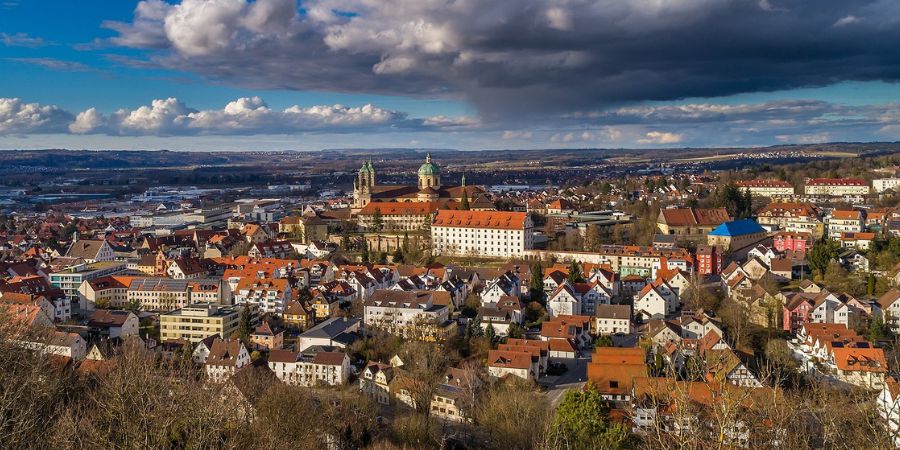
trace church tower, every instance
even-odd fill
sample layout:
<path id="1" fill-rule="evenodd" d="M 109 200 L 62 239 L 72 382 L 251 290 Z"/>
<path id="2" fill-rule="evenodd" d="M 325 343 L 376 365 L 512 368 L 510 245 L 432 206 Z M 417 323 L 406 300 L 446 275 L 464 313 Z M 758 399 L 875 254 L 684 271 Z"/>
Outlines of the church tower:
<path id="1" fill-rule="evenodd" d="M 435 190 L 439 190 L 441 186 L 440 183 L 440 171 L 437 165 L 432 162 L 432 158 L 430 153 L 427 153 L 425 163 L 421 165 L 418 171 L 418 188 L 422 190 L 427 188 L 431 188 Z"/>
<path id="2" fill-rule="evenodd" d="M 371 202 L 372 189 L 375 184 L 375 170 L 370 161 L 366 161 L 362 165 L 358 172 L 357 178 L 354 180 L 353 191 L 354 200 L 353 205 L 354 208 L 359 209 Z"/>

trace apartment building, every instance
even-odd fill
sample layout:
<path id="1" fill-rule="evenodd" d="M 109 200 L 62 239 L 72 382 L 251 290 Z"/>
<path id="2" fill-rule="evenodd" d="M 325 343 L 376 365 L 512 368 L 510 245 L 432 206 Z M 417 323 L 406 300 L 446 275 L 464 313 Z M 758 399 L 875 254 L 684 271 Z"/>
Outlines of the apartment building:
<path id="1" fill-rule="evenodd" d="M 368 326 L 382 328 L 393 334 L 415 339 L 432 340 L 442 337 L 444 328 L 449 318 L 450 296 L 448 292 L 436 291 L 417 291 L 377 290 L 364 304 L 364 323 Z"/>
<path id="2" fill-rule="evenodd" d="M 868 185 L 863 179 L 845 178 L 836 179 L 832 178 L 815 178 L 806 180 L 805 193 L 809 195 L 839 196 L 852 195 L 867 195 L 871 191 Z"/>
<path id="3" fill-rule="evenodd" d="M 533 248 L 532 221 L 525 212 L 439 210 L 431 226 L 432 242 L 433 251 L 437 254 L 453 256 L 483 256 L 508 258 L 524 256 L 526 250 Z"/>
<path id="4" fill-rule="evenodd" d="M 197 343 L 211 336 L 216 335 L 223 339 L 227 338 L 238 330 L 241 307 L 219 305 L 210 303 L 195 303 L 173 311 L 160 315 L 160 337 L 163 342 L 174 340 L 185 340 L 193 344 Z"/>
<path id="5" fill-rule="evenodd" d="M 793 186 L 788 182 L 780 180 L 748 180 L 735 183 L 737 187 L 743 190 L 748 191 L 754 196 L 766 197 L 787 196 L 794 195 L 795 191 Z"/>

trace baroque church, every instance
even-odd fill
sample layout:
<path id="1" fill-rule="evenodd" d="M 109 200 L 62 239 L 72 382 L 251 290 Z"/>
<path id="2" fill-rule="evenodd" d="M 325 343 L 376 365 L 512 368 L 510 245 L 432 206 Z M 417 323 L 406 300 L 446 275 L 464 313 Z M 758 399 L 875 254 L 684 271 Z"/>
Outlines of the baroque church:
<path id="1" fill-rule="evenodd" d="M 354 182 L 353 191 L 353 213 L 357 212 L 370 203 L 397 202 L 434 202 L 461 201 L 464 191 L 470 202 L 485 202 L 484 189 L 477 186 L 466 186 L 464 175 L 459 186 L 442 185 L 440 169 L 433 161 L 429 152 L 424 162 L 418 170 L 418 185 L 376 185 L 376 172 L 370 161 L 364 162 Z"/>

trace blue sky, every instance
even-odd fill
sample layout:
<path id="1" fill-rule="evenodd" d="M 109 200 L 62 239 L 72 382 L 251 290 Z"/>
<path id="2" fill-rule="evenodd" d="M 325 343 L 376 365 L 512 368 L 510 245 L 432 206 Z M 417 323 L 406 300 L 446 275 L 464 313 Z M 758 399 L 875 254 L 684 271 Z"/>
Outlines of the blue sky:
<path id="1" fill-rule="evenodd" d="M 694 0 L 569 2 L 564 0 L 442 2 L 334 0 L 182 0 L 114 1 L 0 0 L 0 148 L 45 148 L 231 150 L 307 150 L 342 147 L 413 147 L 477 149 L 511 148 L 740 146 L 839 141 L 892 141 L 900 138 L 900 34 L 900 7 L 888 0 L 803 2 L 799 1 Z"/>

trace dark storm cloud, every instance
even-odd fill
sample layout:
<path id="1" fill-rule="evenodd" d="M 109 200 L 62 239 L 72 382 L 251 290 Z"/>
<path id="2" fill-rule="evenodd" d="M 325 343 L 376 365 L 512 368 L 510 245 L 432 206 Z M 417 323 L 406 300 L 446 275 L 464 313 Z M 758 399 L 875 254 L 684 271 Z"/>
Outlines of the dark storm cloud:
<path id="1" fill-rule="evenodd" d="M 185 0 L 175 5 L 149 0 L 138 6 L 133 23 L 106 23 L 120 34 L 112 40 L 115 44 L 148 49 L 148 59 L 163 66 L 191 71 L 214 80 L 261 88 L 279 88 L 460 98 L 476 105 L 485 117 L 521 117 L 533 113 L 588 110 L 647 100 L 668 100 L 827 85 L 845 80 L 900 80 L 900 1 L 794 0 L 562 0 L 498 2 L 491 0 L 446 1 L 412 0 L 315 0 L 303 2 L 301 11 L 294 0 Z"/>

